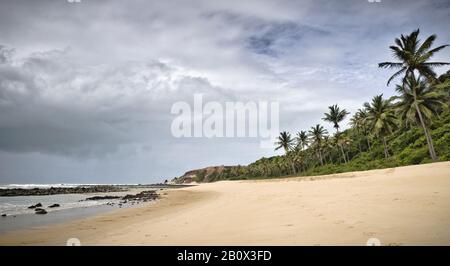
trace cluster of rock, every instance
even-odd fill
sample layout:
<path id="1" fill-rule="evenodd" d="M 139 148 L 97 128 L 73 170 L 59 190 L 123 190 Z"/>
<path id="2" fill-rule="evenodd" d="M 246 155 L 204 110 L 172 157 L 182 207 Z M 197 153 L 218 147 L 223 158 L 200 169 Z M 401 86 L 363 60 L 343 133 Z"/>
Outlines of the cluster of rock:
<path id="1" fill-rule="evenodd" d="M 158 199 L 159 197 L 155 190 L 151 190 L 147 191 L 143 191 L 136 194 L 128 194 L 122 197 L 114 196 L 99 196 L 88 198 L 85 199 L 88 200 L 95 200 L 116 199 L 120 199 L 119 203 L 109 202 L 106 205 L 113 206 L 117 204 L 117 206 L 121 207 L 125 204 L 130 204 L 132 205 L 150 201 Z"/>
<path id="2" fill-rule="evenodd" d="M 97 193 L 112 192 L 118 192 L 126 190 L 122 187 L 107 185 L 96 185 L 94 186 L 88 186 L 66 187 L 37 188 L 27 189 L 20 188 L 0 189 L 0 196 L 25 196 L 44 195 L 67 194 Z"/>
<path id="3" fill-rule="evenodd" d="M 85 199 L 86 201 L 93 200 L 93 201 L 98 200 L 103 200 L 114 199 L 118 199 L 122 198 L 119 196 L 115 196 L 108 195 L 104 196 L 97 196 L 89 197 Z"/>
<path id="4" fill-rule="evenodd" d="M 36 215 L 37 214 L 47 214 L 47 212 L 43 207 L 42 209 L 42 204 L 40 203 L 38 203 L 34 205 L 28 207 L 28 209 L 34 209 Z M 53 204 L 47 207 L 50 208 L 56 208 L 61 206 L 58 204 Z"/>
<path id="5" fill-rule="evenodd" d="M 124 204 L 130 204 L 132 205 L 140 203 L 158 199 L 159 197 L 155 190 L 149 190 L 147 191 L 143 191 L 136 194 L 128 194 L 124 196 L 111 195 L 97 196 L 89 197 L 84 200 L 88 200 L 86 201 L 93 200 L 102 200 L 121 199 L 117 204 L 120 208 Z M 37 203 L 37 204 L 29 206 L 28 209 L 33 209 L 35 212 L 35 214 L 46 214 L 48 213 L 43 207 L 42 203 Z M 61 206 L 58 204 L 53 204 L 48 206 L 48 208 L 56 208 Z M 117 203 L 109 202 L 108 201 L 107 205 L 113 206 Z M 6 217 L 6 214 L 2 214 L 1 217 Z"/>
<path id="6" fill-rule="evenodd" d="M 147 202 L 145 201 L 153 200 L 157 199 L 159 196 L 156 192 L 155 190 L 151 190 L 147 191 L 143 191 L 139 193 L 134 195 L 128 194 L 123 197 L 122 200 L 127 200 L 142 201 Z"/>

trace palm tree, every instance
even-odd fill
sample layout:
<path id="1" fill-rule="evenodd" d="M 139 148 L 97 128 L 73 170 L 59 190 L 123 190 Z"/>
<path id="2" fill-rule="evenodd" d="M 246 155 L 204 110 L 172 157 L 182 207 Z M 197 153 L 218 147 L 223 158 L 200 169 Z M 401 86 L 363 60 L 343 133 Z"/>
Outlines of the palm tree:
<path id="1" fill-rule="evenodd" d="M 368 126 L 368 114 L 366 109 L 358 109 L 354 116 L 350 119 L 350 123 L 351 127 L 355 129 L 357 134 L 358 135 L 362 135 L 362 137 L 366 139 L 368 149 L 370 150 L 371 148 L 367 130 Z"/>
<path id="2" fill-rule="evenodd" d="M 363 123 L 361 118 L 359 116 L 357 111 L 350 119 L 350 125 L 355 131 L 355 138 L 357 139 L 359 152 L 361 153 L 362 152 L 361 141 L 361 137 L 365 136 L 362 133 L 363 124 L 362 126 L 362 122 Z"/>
<path id="3" fill-rule="evenodd" d="M 390 46 L 390 48 L 395 58 L 399 60 L 399 62 L 384 62 L 378 64 L 380 68 L 400 69 L 392 75 L 388 80 L 387 85 L 396 77 L 404 73 L 405 77 L 409 75 L 414 75 L 414 71 L 418 71 L 420 75 L 424 76 L 430 81 L 436 80 L 436 74 L 433 70 L 434 67 L 446 65 L 450 63 L 442 62 L 429 62 L 429 59 L 436 53 L 449 45 L 444 45 L 431 49 L 431 47 L 436 38 L 436 35 L 431 35 L 422 44 L 418 38 L 420 29 L 418 29 L 405 37 L 402 33 L 400 39 L 396 37 L 395 42 L 396 45 Z"/>
<path id="4" fill-rule="evenodd" d="M 400 96 L 394 97 L 401 100 L 397 105 L 401 114 L 403 120 L 409 122 L 417 123 L 421 125 L 425 133 L 427 144 L 429 149 L 430 157 L 434 160 L 438 160 L 434 147 L 432 137 L 427 126 L 435 115 L 438 115 L 438 108 L 446 104 L 442 101 L 443 95 L 434 90 L 429 86 L 426 83 L 420 76 L 417 79 L 413 76 L 409 76 L 406 80 L 404 86 L 397 85 L 396 91 L 400 93 Z"/>
<path id="5" fill-rule="evenodd" d="M 284 132 L 280 132 L 280 134 L 278 138 L 278 140 L 275 144 L 278 146 L 274 149 L 277 150 L 282 148 L 285 150 L 285 154 L 286 153 L 292 149 L 294 142 L 295 141 L 291 138 L 291 134 L 285 131 Z"/>
<path id="6" fill-rule="evenodd" d="M 364 108 L 362 109 L 358 109 L 357 114 L 360 120 L 361 120 L 361 124 L 363 131 L 364 134 L 366 138 L 368 149 L 371 150 L 371 146 L 369 138 L 368 129 L 368 113 L 366 109 Z"/>
<path id="7" fill-rule="evenodd" d="M 324 152 L 323 157 L 324 155 L 324 159 L 326 162 L 326 158 L 328 154 L 328 156 L 329 160 L 331 164 L 333 164 L 332 151 L 334 147 L 333 142 L 333 140 L 328 136 L 324 136 L 323 139 L 322 145 Z"/>
<path id="8" fill-rule="evenodd" d="M 296 140 L 297 147 L 301 149 L 299 150 L 303 150 L 308 144 L 308 136 L 306 131 L 301 131 L 299 132 L 298 132 L 295 140 Z"/>
<path id="9" fill-rule="evenodd" d="M 276 150 L 283 148 L 285 152 L 287 158 L 291 161 L 293 171 L 294 175 L 296 172 L 295 167 L 292 160 L 290 160 L 289 151 L 291 151 L 293 147 L 294 143 L 294 139 L 292 139 L 291 134 L 285 131 L 283 132 L 281 132 L 277 142 L 275 144 L 277 145 L 275 149 Z"/>
<path id="10" fill-rule="evenodd" d="M 371 132 L 373 132 L 375 136 L 379 137 L 382 141 L 384 146 L 384 150 L 385 158 L 388 158 L 389 156 L 386 139 L 387 135 L 391 134 L 396 127 L 396 118 L 390 100 L 384 100 L 382 97 L 383 93 L 374 97 L 371 104 L 365 102 L 364 106 L 367 110 L 368 114 L 368 119 Z"/>
<path id="11" fill-rule="evenodd" d="M 333 105 L 328 107 L 329 109 L 329 113 L 324 113 L 325 117 L 324 116 L 323 120 L 326 121 L 333 123 L 333 126 L 336 130 L 336 138 L 339 138 L 339 124 L 349 113 L 344 109 L 340 110 L 340 109 L 337 105 Z M 338 144 L 341 150 L 344 160 L 345 164 L 347 161 L 344 150 L 343 151 L 343 146 L 339 144 L 339 141 Z"/>
<path id="12" fill-rule="evenodd" d="M 321 152 L 321 143 L 324 136 L 328 133 L 326 129 L 324 129 L 322 125 L 317 124 L 316 126 L 310 128 L 312 129 L 309 132 L 310 136 L 313 140 L 313 141 L 316 145 L 317 150 L 320 163 L 323 165 L 323 160 Z"/>

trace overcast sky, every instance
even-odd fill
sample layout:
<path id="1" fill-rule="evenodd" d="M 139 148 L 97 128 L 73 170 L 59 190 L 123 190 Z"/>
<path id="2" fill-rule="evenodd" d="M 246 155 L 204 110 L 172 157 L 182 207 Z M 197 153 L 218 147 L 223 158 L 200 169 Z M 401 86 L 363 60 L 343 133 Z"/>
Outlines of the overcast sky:
<path id="1" fill-rule="evenodd" d="M 271 100 L 280 102 L 280 129 L 295 132 L 320 123 L 331 129 L 321 118 L 329 105 L 336 104 L 352 112 L 376 94 L 393 95 L 393 85 L 386 87 L 386 81 L 391 71 L 378 69 L 377 63 L 392 59 L 388 47 L 399 34 L 407 34 L 420 27 L 422 39 L 433 33 L 439 35 L 435 45 L 450 44 L 450 0 L 399 1 L 383 0 L 379 4 L 364 0 L 332 1 L 286 0 L 243 1 L 179 0 L 140 1 L 134 0 L 83 0 L 77 4 L 65 0 L 0 0 L 0 183 L 153 183 L 181 175 L 187 170 L 213 165 L 247 164 L 261 157 L 277 154 L 272 149 L 260 149 L 258 138 L 173 138 L 169 127 L 174 117 L 170 112 L 173 103 L 180 100 L 191 102 L 195 93 L 203 93 L 208 100 L 227 101 Z M 450 62 L 450 49 L 446 48 L 433 59 Z"/>

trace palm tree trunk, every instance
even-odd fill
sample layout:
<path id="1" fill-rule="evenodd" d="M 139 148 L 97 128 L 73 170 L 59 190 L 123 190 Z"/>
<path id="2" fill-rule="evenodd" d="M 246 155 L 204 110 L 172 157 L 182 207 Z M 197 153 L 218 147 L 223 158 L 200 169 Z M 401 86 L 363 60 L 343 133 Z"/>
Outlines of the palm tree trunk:
<path id="1" fill-rule="evenodd" d="M 417 104 L 418 103 L 415 103 L 415 107 L 418 115 L 419 117 L 420 122 L 425 134 L 429 151 L 431 159 L 435 161 L 438 159 L 434 148 L 433 141 L 431 135 L 428 130 L 425 124 L 420 110 Z"/>
<path id="2" fill-rule="evenodd" d="M 292 169 L 294 174 L 296 174 L 296 172 L 295 165 L 293 161 L 291 161 Z"/>
<path id="3" fill-rule="evenodd" d="M 389 153 L 388 152 L 386 138 L 384 137 L 383 137 L 382 141 L 383 139 L 384 150 L 385 158 L 387 159 L 389 157 Z"/>
<path id="4" fill-rule="evenodd" d="M 342 153 L 344 161 L 344 163 L 347 163 L 347 161 L 343 147 L 341 144 L 338 144 Z M 336 139 L 338 142 L 337 136 L 338 138 L 339 131 L 336 127 Z"/>
<path id="5" fill-rule="evenodd" d="M 340 149 L 343 156 L 344 162 L 345 163 L 347 163 L 347 161 L 345 153 L 342 145 L 340 143 L 339 145 Z"/>
<path id="6" fill-rule="evenodd" d="M 321 151 L 319 148 L 318 152 L 319 160 L 322 166 L 324 165 L 322 156 Z"/>
<path id="7" fill-rule="evenodd" d="M 288 153 L 289 153 L 289 149 L 287 148 L 285 148 L 285 154 L 287 161 L 288 159 L 290 163 L 293 171 L 293 174 L 297 174 L 296 173 L 294 162 L 291 157 Z"/>

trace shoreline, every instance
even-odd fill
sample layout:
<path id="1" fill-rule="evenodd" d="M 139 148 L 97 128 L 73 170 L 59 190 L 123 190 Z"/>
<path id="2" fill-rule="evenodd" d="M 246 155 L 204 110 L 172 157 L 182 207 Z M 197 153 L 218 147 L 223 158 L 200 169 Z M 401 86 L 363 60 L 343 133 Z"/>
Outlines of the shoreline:
<path id="1" fill-rule="evenodd" d="M 364 245 L 369 238 L 378 238 L 382 245 L 450 245 L 450 161 L 429 164 L 319 176 L 293 177 L 284 179 L 225 181 L 178 189 L 167 189 L 158 201 L 129 208 L 116 210 L 91 217 L 53 225 L 7 233 L 0 236 L 0 245 L 65 245 L 68 238 L 79 238 L 82 245 Z"/>
<path id="2" fill-rule="evenodd" d="M 139 188 L 131 188 L 117 192 L 86 193 L 45 195 L 19 196 L 14 196 L 0 197 L 2 208 L 2 217 L 0 217 L 0 235 L 13 231 L 61 223 L 93 216 L 116 209 L 127 208 L 140 205 L 145 202 L 149 202 L 157 200 L 160 194 L 164 194 L 163 189 L 157 189 L 148 190 L 143 187 Z M 36 214 L 36 209 L 41 209 L 45 211 L 45 214 Z M 12 205 L 7 211 L 5 205 Z"/>

